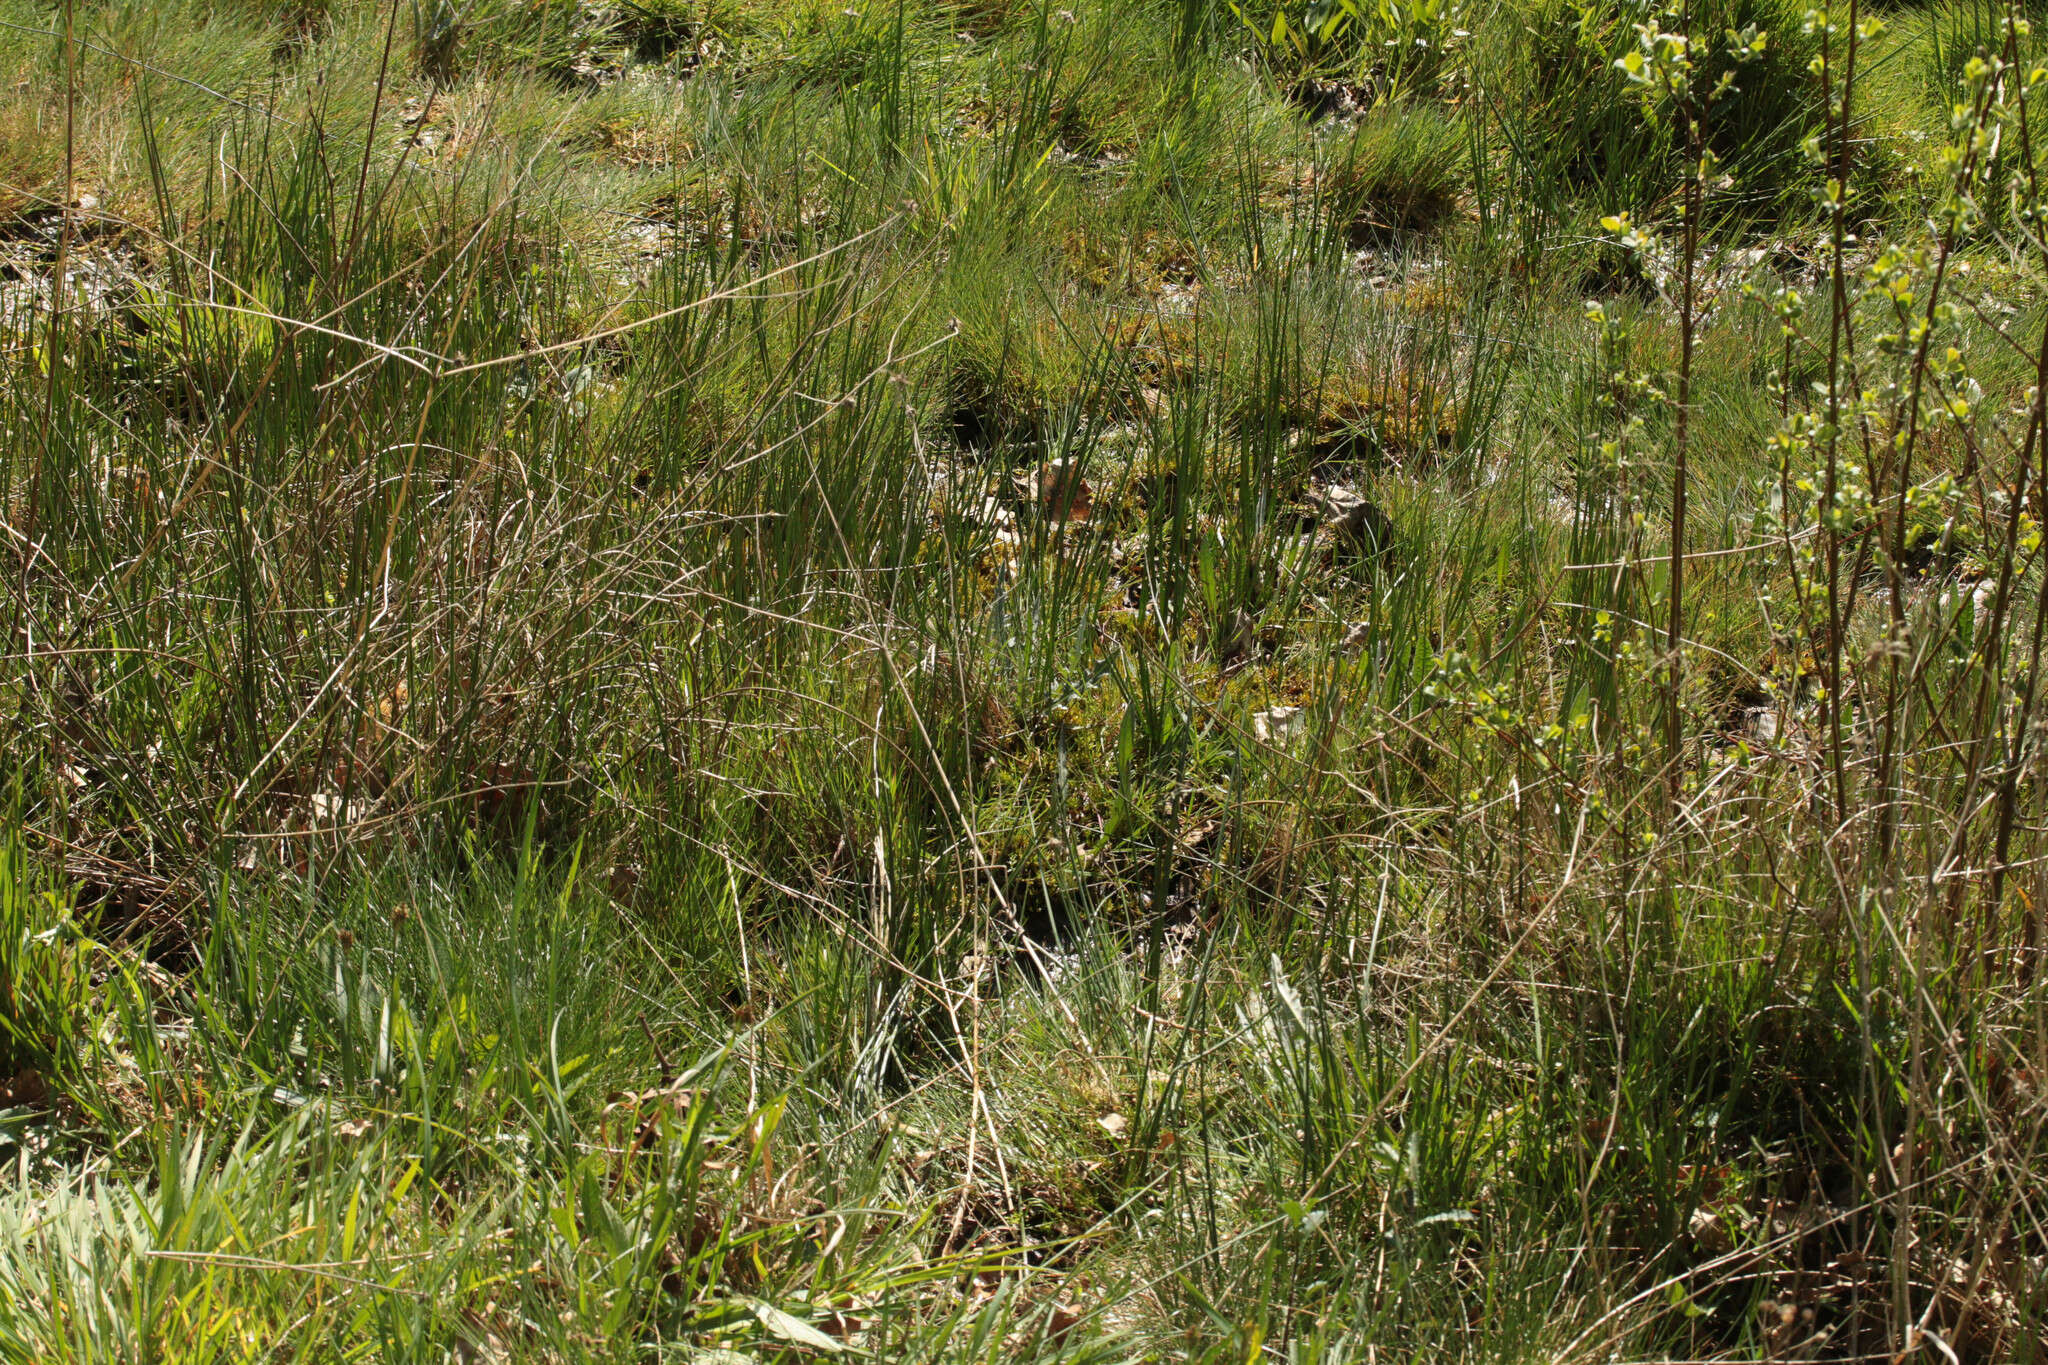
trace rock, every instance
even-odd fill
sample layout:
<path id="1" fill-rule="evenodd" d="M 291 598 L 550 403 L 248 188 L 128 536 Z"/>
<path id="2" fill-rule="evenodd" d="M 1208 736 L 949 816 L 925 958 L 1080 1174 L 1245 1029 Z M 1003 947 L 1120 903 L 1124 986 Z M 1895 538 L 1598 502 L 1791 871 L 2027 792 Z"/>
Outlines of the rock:
<path id="1" fill-rule="evenodd" d="M 1369 498 L 1347 485 L 1333 484 L 1310 490 L 1309 500 L 1319 516 L 1322 527 L 1338 545 L 1354 552 L 1377 558 L 1392 548 L 1394 533 L 1392 519 Z"/>

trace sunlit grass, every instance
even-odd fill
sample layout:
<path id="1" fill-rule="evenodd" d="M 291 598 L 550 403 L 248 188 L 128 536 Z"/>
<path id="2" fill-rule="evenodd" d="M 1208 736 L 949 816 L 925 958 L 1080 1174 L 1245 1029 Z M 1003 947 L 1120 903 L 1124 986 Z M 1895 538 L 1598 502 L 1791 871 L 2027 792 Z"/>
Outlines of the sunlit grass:
<path id="1" fill-rule="evenodd" d="M 2043 1350 L 2039 713 L 2042 268 L 2023 73 L 1966 64 L 2001 21 L 1969 6 L 1891 13 L 1861 34 L 1850 114 L 1830 121 L 1850 42 L 1777 3 L 1659 14 L 1631 5 L 769 4 L 766 0 L 120 3 L 0 4 L 0 243 L 7 668 L 0 675 L 0 1135 L 16 1175 L 0 1208 L 0 1354 L 32 1360 L 1191 1360 L 2038 1359 Z M 1615 70 L 1650 21 L 1692 31 L 1709 88 L 1730 30 L 1768 30 L 1698 125 L 1715 179 L 1693 182 L 1683 101 Z M 1838 216 L 1814 195 L 1846 155 L 1854 197 Z M 1686 572 L 1670 583 L 1682 449 Z"/>

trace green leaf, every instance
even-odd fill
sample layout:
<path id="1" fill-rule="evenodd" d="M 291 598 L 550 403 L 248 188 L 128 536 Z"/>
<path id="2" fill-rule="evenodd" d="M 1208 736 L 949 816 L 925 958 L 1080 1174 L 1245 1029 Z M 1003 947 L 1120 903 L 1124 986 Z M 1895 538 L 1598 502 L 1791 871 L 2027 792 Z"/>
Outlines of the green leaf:
<path id="1" fill-rule="evenodd" d="M 801 1319 L 763 1301 L 755 1300 L 750 1305 L 755 1317 L 769 1333 L 790 1343 L 829 1353 L 839 1353 L 845 1349 L 844 1344 L 820 1331 Z"/>
<path id="2" fill-rule="evenodd" d="M 632 1241 L 629 1231 L 620 1217 L 605 1198 L 594 1167 L 586 1167 L 579 1187 L 586 1235 L 598 1239 L 608 1254 L 615 1258 L 623 1256 L 631 1249 Z"/>
<path id="3" fill-rule="evenodd" d="M 1417 1220 L 1417 1226 L 1426 1226 L 1455 1223 L 1471 1223 L 1477 1221 L 1477 1215 L 1474 1210 L 1463 1208 L 1454 1208 L 1428 1215 Z"/>

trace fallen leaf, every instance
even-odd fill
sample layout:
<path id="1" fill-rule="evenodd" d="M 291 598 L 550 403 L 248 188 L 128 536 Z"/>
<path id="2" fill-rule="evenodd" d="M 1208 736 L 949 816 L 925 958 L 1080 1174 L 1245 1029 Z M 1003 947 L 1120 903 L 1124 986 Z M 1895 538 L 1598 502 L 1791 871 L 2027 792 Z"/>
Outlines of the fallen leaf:
<path id="1" fill-rule="evenodd" d="M 818 1329 L 830 1336 L 842 1340 L 863 1330 L 866 1324 L 862 1319 L 838 1312 L 831 1312 L 820 1318 L 816 1325 Z"/>
<path id="2" fill-rule="evenodd" d="M 1289 745 L 1301 736 L 1305 724 L 1303 708 L 1295 706 L 1278 706 L 1253 714 L 1253 734 L 1260 742 L 1281 746 Z"/>
<path id="3" fill-rule="evenodd" d="M 47 1084 L 41 1073 L 32 1068 L 23 1068 L 14 1075 L 11 1080 L 0 1086 L 0 1106 L 35 1106 L 46 1102 L 48 1094 Z"/>
<path id="4" fill-rule="evenodd" d="M 458 1334 L 451 1344 L 451 1355 L 458 1365 L 497 1365 L 510 1359 L 509 1349 L 488 1318 L 478 1312 L 464 1309 L 460 1314 L 468 1330 L 468 1334 Z"/>
<path id="5" fill-rule="evenodd" d="M 1080 473 L 1078 464 L 1073 460 L 1053 459 L 1031 474 L 1018 476 L 1020 492 L 1036 504 L 1037 510 L 1046 516 L 1059 520 L 1086 521 L 1092 512 L 1092 489 Z"/>

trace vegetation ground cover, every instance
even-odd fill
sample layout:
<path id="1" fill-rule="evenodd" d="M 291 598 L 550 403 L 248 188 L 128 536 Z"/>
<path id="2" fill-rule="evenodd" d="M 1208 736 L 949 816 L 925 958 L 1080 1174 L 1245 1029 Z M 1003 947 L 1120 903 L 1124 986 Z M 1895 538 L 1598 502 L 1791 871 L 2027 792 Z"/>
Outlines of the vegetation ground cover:
<path id="1" fill-rule="evenodd" d="M 2041 646 L 2048 615 L 2048 245 L 2030 120 L 2048 76 L 2031 5 L 1552 0 L 0 0 L 0 580 L 0 1156 L 0 1355 L 32 1361 L 1444 1360 L 2038 1360 L 2048 1353 L 2048 1026 Z"/>

